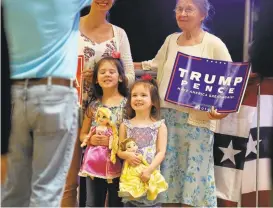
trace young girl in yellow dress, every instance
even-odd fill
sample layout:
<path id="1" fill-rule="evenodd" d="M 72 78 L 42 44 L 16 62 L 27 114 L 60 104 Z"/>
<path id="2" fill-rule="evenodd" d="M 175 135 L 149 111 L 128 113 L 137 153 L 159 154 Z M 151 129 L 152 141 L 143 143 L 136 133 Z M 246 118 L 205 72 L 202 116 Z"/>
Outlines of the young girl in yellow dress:
<path id="1" fill-rule="evenodd" d="M 133 138 L 135 142 L 127 142 L 127 150 L 137 148 L 134 147 L 135 143 L 138 148 L 138 152 L 132 151 L 122 151 L 122 148 L 118 152 L 118 156 L 125 161 L 124 164 L 120 185 L 120 195 L 126 207 L 158 206 L 161 202 L 160 194 L 156 194 L 167 189 L 167 184 L 159 172 L 159 167 L 165 156 L 167 141 L 167 129 L 163 120 L 158 120 L 160 107 L 158 89 L 156 82 L 149 76 L 145 76 L 140 80 L 136 81 L 131 88 L 130 95 L 127 102 L 127 116 L 131 119 L 129 120 L 124 119 L 119 130 L 119 140 L 121 144 L 126 144 L 126 138 Z M 140 190 L 136 190 L 129 185 L 129 182 L 139 185 Z M 129 196 L 124 193 L 130 193 Z M 140 179 L 136 178 L 137 174 Z M 148 194 L 144 194 L 146 190 Z"/>

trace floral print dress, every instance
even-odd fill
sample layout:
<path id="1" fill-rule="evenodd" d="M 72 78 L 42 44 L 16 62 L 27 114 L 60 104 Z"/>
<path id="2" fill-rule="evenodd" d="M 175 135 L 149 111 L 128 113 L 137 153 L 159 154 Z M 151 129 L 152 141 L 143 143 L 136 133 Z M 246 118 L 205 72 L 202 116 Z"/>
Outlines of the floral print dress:
<path id="1" fill-rule="evenodd" d="M 111 55 L 113 51 L 117 51 L 116 43 L 115 42 L 115 38 L 106 41 L 101 43 L 97 43 L 91 40 L 87 37 L 84 34 L 80 33 L 79 42 L 79 54 L 83 54 L 84 58 L 84 70 L 88 70 L 93 71 L 95 65 L 98 61 L 104 57 L 111 56 Z M 92 95 L 92 89 L 90 84 L 84 80 L 83 79 L 82 102 L 82 109 L 84 113 L 86 109 Z"/>
<path id="2" fill-rule="evenodd" d="M 78 51 L 78 55 L 83 58 L 83 70 L 87 71 L 89 70 L 93 72 L 95 64 L 99 61 L 104 57 L 112 56 L 113 52 L 120 52 L 120 59 L 122 62 L 126 78 L 128 79 L 128 86 L 130 86 L 134 83 L 135 79 L 135 74 L 133 62 L 131 54 L 130 45 L 126 32 L 121 28 L 117 26 L 113 25 L 112 26 L 114 36 L 110 39 L 100 43 L 95 42 L 88 38 L 83 33 L 79 32 Z M 91 97 L 92 93 L 91 85 L 83 79 L 82 89 L 83 87 L 81 94 L 82 100 L 81 100 L 83 112 L 84 113 L 87 107 Z"/>
<path id="3" fill-rule="evenodd" d="M 161 117 L 165 119 L 165 123 L 168 130 L 168 139 L 166 155 L 161 167 L 161 172 L 167 181 L 169 186 L 168 190 L 164 192 L 163 199 L 163 203 L 180 203 L 196 207 L 217 207 L 216 189 L 214 175 L 213 149 L 214 137 L 214 133 L 208 129 L 194 126 L 187 123 L 189 114 L 172 109 L 162 108 L 161 111 Z"/>

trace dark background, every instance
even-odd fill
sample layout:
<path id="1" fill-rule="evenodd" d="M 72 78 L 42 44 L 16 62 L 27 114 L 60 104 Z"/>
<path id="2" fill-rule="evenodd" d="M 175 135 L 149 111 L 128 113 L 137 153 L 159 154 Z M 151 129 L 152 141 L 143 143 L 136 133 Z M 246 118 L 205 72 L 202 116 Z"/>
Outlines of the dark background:
<path id="1" fill-rule="evenodd" d="M 109 21 L 114 24 L 123 28 L 127 33 L 130 42 L 133 59 L 135 61 L 140 61 L 152 59 L 160 48 L 167 36 L 172 33 L 180 31 L 176 23 L 174 11 L 176 0 L 116 0 L 115 4 L 112 8 L 109 15 Z M 233 61 L 243 61 L 243 47 L 244 25 L 244 20 L 245 0 L 210 0 L 213 7 L 213 11 L 209 21 L 205 24 L 209 28 L 210 32 L 222 39 L 227 46 L 232 57 Z M 87 14 L 90 8 L 87 8 L 82 11 L 82 15 Z"/>
<path id="2" fill-rule="evenodd" d="M 123 28 L 127 33 L 130 42 L 133 59 L 135 61 L 140 61 L 152 59 L 160 48 L 167 36 L 173 32 L 180 31 L 176 24 L 175 15 L 173 11 L 177 0 L 116 0 L 115 4 L 111 10 L 109 18 L 110 22 Z M 211 30 L 209 31 L 222 39 L 227 46 L 232 57 L 233 61 L 242 61 L 243 57 L 243 46 L 244 24 L 244 14 L 245 0 L 210 0 L 210 1 L 214 8 L 214 15 L 211 16 L 211 20 L 207 23 L 207 27 Z"/>

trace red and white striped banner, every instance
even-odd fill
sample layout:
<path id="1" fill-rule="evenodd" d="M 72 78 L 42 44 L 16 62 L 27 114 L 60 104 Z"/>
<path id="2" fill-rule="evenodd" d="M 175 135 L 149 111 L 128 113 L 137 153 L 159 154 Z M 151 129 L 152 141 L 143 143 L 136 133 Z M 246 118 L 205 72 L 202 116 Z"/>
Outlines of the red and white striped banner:
<path id="1" fill-rule="evenodd" d="M 215 136 L 214 153 L 216 182 L 218 202 L 218 206 L 227 207 L 236 206 L 241 199 L 241 207 L 255 207 L 256 180 L 257 142 L 259 142 L 260 149 L 259 156 L 260 156 L 259 163 L 259 206 L 265 207 L 270 205 L 269 192 L 271 188 L 270 165 L 270 152 L 273 148 L 269 146 L 269 141 L 273 139 L 273 79 L 266 79 L 261 82 L 261 94 L 260 101 L 261 105 L 260 112 L 260 141 L 257 141 L 257 88 L 258 80 L 253 81 L 247 88 L 240 112 L 237 114 L 230 114 L 225 118 L 218 122 L 218 126 Z"/>

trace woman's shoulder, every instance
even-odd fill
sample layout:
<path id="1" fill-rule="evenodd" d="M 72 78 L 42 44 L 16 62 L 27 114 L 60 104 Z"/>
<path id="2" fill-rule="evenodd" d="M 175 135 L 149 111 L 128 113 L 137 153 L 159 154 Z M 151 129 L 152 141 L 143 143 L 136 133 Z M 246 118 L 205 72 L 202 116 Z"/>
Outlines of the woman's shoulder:
<path id="1" fill-rule="evenodd" d="M 114 32 L 116 32 L 119 37 L 122 38 L 123 36 L 127 36 L 127 35 L 126 31 L 122 28 L 113 24 L 112 25 Z"/>
<path id="2" fill-rule="evenodd" d="M 87 45 L 89 52 L 94 53 L 94 49 L 95 43 L 86 36 L 80 31 L 77 31 L 78 41 L 78 53 L 79 55 L 83 55 L 84 54 L 84 50 L 86 47 Z"/>
<path id="3" fill-rule="evenodd" d="M 124 32 L 126 31 L 122 28 L 116 25 L 112 24 L 112 27 L 118 31 Z"/>
<path id="4" fill-rule="evenodd" d="M 209 44 L 210 46 L 219 47 L 224 47 L 222 46 L 226 47 L 225 43 L 222 40 L 222 39 L 216 36 L 215 35 L 208 32 L 206 32 L 206 36 L 205 40 L 206 44 Z"/>
<path id="5" fill-rule="evenodd" d="M 181 32 L 175 32 L 173 33 L 168 35 L 165 40 L 167 41 L 168 40 L 175 41 L 176 42 L 178 38 L 181 34 Z"/>
<path id="6" fill-rule="evenodd" d="M 206 32 L 206 35 L 204 40 L 206 45 L 208 49 L 208 50 L 212 52 L 212 57 L 209 58 L 211 58 L 219 60 L 228 61 L 232 61 L 232 59 L 229 52 L 227 47 L 225 43 L 218 37 L 210 33 Z"/>

